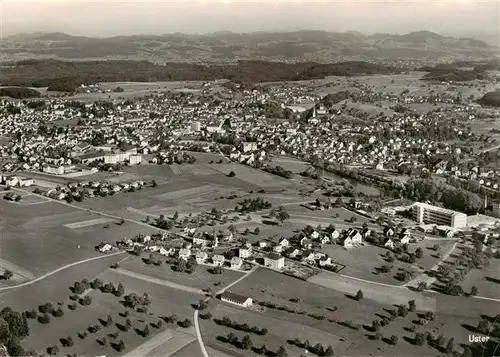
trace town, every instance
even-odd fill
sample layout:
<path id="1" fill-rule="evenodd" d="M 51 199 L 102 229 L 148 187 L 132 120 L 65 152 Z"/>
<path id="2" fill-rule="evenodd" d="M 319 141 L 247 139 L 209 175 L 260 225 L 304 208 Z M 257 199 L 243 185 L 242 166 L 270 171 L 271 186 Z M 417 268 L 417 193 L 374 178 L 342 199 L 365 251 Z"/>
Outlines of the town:
<path id="1" fill-rule="evenodd" d="M 135 96 L 142 85 L 102 83 L 72 98 L 44 97 L 33 100 L 2 100 L 1 146 L 4 234 L 10 240 L 38 242 L 10 261 L 9 245 L 4 246 L 4 290 L 79 261 L 95 260 L 91 267 L 69 268 L 49 284 L 75 285 L 67 303 L 61 301 L 64 289 L 55 288 L 50 301 L 16 299 L 15 292 L 5 295 L 10 307 L 23 311 L 33 332 L 22 341 L 27 351 L 70 354 L 97 353 L 104 348 L 109 356 L 126 350 L 135 355 L 150 355 L 157 348 L 204 356 L 299 355 L 305 350 L 322 357 L 348 353 L 365 354 L 376 348 L 383 353 L 403 353 L 410 347 L 427 354 L 437 351 L 474 355 L 498 339 L 498 325 L 487 312 L 495 311 L 499 291 L 498 270 L 500 226 L 500 174 L 496 168 L 497 132 L 493 125 L 500 111 L 473 102 L 483 94 L 482 83 L 425 83 L 416 72 L 405 74 L 335 78 L 246 87 L 227 81 L 181 83 Z M 492 330 L 488 342 L 470 343 L 468 335 Z M 121 306 L 105 293 L 125 298 L 125 312 L 115 312 Z M 108 326 L 123 315 L 126 321 L 115 333 Z M 74 330 L 72 313 L 88 325 Z M 109 321 L 92 326 L 91 319 Z M 107 308 L 92 307 L 92 299 Z M 152 333 L 149 343 L 139 342 Z M 135 323 L 137 334 L 128 331 Z M 144 292 L 147 300 L 135 295 Z"/>
<path id="2" fill-rule="evenodd" d="M 0 54 L 0 356 L 205 357 L 453 356 L 458 357 L 492 357 L 500 355 L 500 70 L 497 3 L 490 1 L 151 1 L 129 2 L 104 0 L 96 1 L 2 1 Z"/>

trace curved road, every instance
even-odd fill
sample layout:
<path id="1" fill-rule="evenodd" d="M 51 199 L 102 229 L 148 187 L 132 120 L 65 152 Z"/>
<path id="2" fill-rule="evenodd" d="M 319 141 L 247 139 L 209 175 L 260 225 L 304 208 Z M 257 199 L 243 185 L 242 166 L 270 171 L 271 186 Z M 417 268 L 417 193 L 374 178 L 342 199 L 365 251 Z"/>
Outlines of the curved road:
<path id="1" fill-rule="evenodd" d="M 96 257 L 90 258 L 72 263 L 61 267 L 34 279 L 17 285 L 13 286 L 4 287 L 0 288 L 0 291 L 12 290 L 13 289 L 20 288 L 34 284 L 55 274 L 59 272 L 75 266 L 87 263 L 96 260 L 107 258 L 118 255 L 126 253 L 124 250 L 119 252 L 113 253 L 105 255 L 101 255 Z"/>

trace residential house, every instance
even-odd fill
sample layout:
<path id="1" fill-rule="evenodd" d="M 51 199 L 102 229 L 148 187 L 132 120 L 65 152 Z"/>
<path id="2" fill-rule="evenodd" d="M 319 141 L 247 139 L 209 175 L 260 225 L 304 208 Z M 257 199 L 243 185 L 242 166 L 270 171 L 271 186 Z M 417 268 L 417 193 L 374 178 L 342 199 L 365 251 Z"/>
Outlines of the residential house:
<path id="1" fill-rule="evenodd" d="M 218 244 L 218 237 L 206 232 L 195 232 L 193 236 L 193 245 L 199 245 L 203 247 L 205 247 L 209 246 L 216 247 Z"/>
<path id="2" fill-rule="evenodd" d="M 305 249 L 311 249 L 313 244 L 312 240 L 309 239 L 305 237 L 303 237 L 300 241 L 300 245 Z"/>
<path id="3" fill-rule="evenodd" d="M 278 244 L 277 243 L 274 247 L 273 245 L 273 249 L 272 249 L 274 253 L 281 254 L 284 250 L 285 249 L 282 245 Z"/>
<path id="4" fill-rule="evenodd" d="M 349 228 L 346 233 L 346 235 L 350 238 L 351 238 L 353 244 L 362 244 L 362 236 L 358 230 L 351 228 Z"/>
<path id="5" fill-rule="evenodd" d="M 394 242 L 391 238 L 387 238 L 384 244 L 385 247 L 389 249 L 394 250 L 395 247 Z"/>
<path id="6" fill-rule="evenodd" d="M 300 260 L 304 263 L 309 264 L 315 264 L 315 255 L 311 252 L 307 252 L 302 255 L 302 259 Z"/>
<path id="7" fill-rule="evenodd" d="M 161 247 L 158 252 L 159 252 L 160 255 L 165 256 L 170 256 L 174 253 L 174 249 L 172 248 L 166 249 L 163 247 Z"/>
<path id="8" fill-rule="evenodd" d="M 326 235 L 322 237 L 319 240 L 320 244 L 326 244 L 330 243 L 330 237 Z"/>
<path id="9" fill-rule="evenodd" d="M 197 252 L 196 256 L 195 256 L 197 264 L 204 264 L 208 258 L 208 254 L 205 252 Z"/>
<path id="10" fill-rule="evenodd" d="M 251 307 L 253 303 L 253 302 L 252 298 L 237 294 L 233 293 L 229 291 L 224 291 L 220 296 L 221 301 L 227 302 L 233 304 L 243 307 Z"/>
<path id="11" fill-rule="evenodd" d="M 387 226 L 384 229 L 384 236 L 388 237 L 392 237 L 394 234 L 394 230 L 391 228 Z"/>
<path id="12" fill-rule="evenodd" d="M 283 237 L 279 239 L 279 243 L 278 243 L 281 247 L 286 248 L 290 246 L 290 243 L 288 239 L 284 237 Z"/>
<path id="13" fill-rule="evenodd" d="M 326 256 L 323 256 L 323 257 L 319 259 L 319 265 L 322 267 L 330 265 L 332 265 L 332 261 L 330 257 Z"/>
<path id="14" fill-rule="evenodd" d="M 214 265 L 219 266 L 223 266 L 225 262 L 225 257 L 222 255 L 216 254 L 212 257 L 212 261 Z"/>
<path id="15" fill-rule="evenodd" d="M 343 244 L 344 248 L 348 249 L 353 247 L 353 242 L 351 237 L 347 236 L 346 236 L 343 241 Z"/>
<path id="16" fill-rule="evenodd" d="M 188 260 L 191 255 L 191 253 L 190 249 L 186 248 L 181 248 L 179 251 L 179 258 L 184 260 Z"/>
<path id="17" fill-rule="evenodd" d="M 246 243 L 246 244 L 239 248 L 238 254 L 239 258 L 244 259 L 245 259 L 249 258 L 252 254 L 252 248 L 250 244 L 248 243 Z"/>
<path id="18" fill-rule="evenodd" d="M 243 261 L 238 257 L 233 257 L 230 262 L 230 264 L 232 269 L 241 269 Z"/>
<path id="19" fill-rule="evenodd" d="M 408 245 L 410 243 L 411 237 L 408 235 L 403 236 L 400 240 L 400 244 L 403 245 Z"/>
<path id="20" fill-rule="evenodd" d="M 298 249 L 294 247 L 289 247 L 284 253 L 287 257 L 291 258 L 295 258 L 302 253 L 301 252 L 299 249 Z"/>
<path id="21" fill-rule="evenodd" d="M 270 253 L 264 257 L 264 265 L 272 269 L 278 270 L 283 268 L 285 264 L 285 260 L 283 256 L 276 254 Z"/>
<path id="22" fill-rule="evenodd" d="M 65 174 L 65 170 L 64 166 L 60 165 L 61 166 L 44 165 L 46 166 L 43 166 L 43 172 L 48 174 L 57 175 L 63 175 Z"/>
<path id="23" fill-rule="evenodd" d="M 34 185 L 34 179 L 31 178 L 21 177 L 22 176 L 18 177 L 18 185 L 21 187 L 29 187 L 33 185 Z"/>
<path id="24" fill-rule="evenodd" d="M 335 241 L 340 237 L 340 233 L 339 230 L 335 229 L 331 232 L 331 239 L 333 242 L 337 242 Z"/>

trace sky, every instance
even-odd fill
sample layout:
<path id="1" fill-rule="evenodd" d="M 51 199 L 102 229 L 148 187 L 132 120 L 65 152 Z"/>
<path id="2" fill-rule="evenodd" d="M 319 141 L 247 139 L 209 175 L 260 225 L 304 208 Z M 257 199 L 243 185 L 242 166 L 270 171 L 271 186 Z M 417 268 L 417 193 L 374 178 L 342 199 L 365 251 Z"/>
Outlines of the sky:
<path id="1" fill-rule="evenodd" d="M 359 31 L 367 34 L 376 33 L 405 33 L 422 30 L 428 30 L 451 36 L 473 36 L 479 34 L 496 35 L 500 30 L 500 0 L 422 0 L 418 1 L 402 0 L 257 0 L 250 1 L 236 0 L 49 0 L 0 0 L 0 35 L 7 36 L 23 32 L 64 32 L 69 34 L 102 37 L 138 34 L 157 34 L 178 32 L 189 33 L 210 33 L 220 31 L 247 32 L 260 31 L 289 31 L 305 29 L 332 31 Z"/>

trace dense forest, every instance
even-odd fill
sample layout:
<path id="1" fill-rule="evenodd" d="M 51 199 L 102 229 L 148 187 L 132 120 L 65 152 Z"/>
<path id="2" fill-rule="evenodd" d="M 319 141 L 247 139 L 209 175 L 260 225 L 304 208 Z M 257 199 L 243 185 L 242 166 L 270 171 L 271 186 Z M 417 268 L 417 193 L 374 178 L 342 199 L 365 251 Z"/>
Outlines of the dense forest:
<path id="1" fill-rule="evenodd" d="M 0 88 L 0 97 L 8 97 L 16 99 L 23 99 L 27 98 L 40 97 L 41 93 L 36 90 L 28 88 L 22 87 L 7 87 L 3 88 Z"/>
<path id="2" fill-rule="evenodd" d="M 255 61 L 240 61 L 235 65 L 203 65 L 184 63 L 167 63 L 163 65 L 158 65 L 145 61 L 126 61 L 122 60 L 69 62 L 54 60 L 25 60 L 7 66 L 0 74 L 0 82 L 10 86 L 47 87 L 51 90 L 73 92 L 79 84 L 92 84 L 100 82 L 135 81 L 140 82 L 206 80 L 229 79 L 236 83 L 251 83 L 284 81 L 308 79 L 318 79 L 328 75 L 349 76 L 368 74 L 381 74 L 400 73 L 398 69 L 360 61 L 346 62 L 333 64 L 303 63 L 290 64 L 279 62 Z"/>

